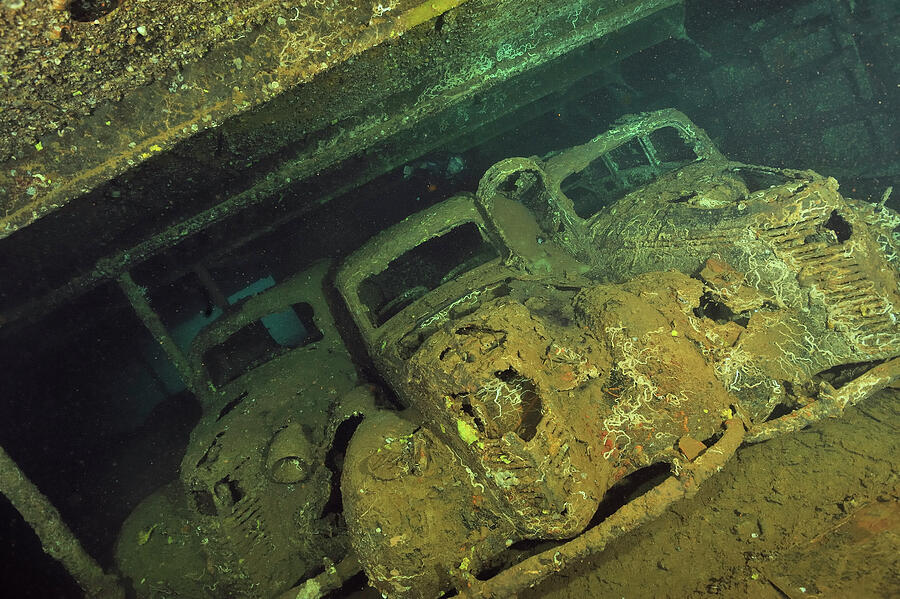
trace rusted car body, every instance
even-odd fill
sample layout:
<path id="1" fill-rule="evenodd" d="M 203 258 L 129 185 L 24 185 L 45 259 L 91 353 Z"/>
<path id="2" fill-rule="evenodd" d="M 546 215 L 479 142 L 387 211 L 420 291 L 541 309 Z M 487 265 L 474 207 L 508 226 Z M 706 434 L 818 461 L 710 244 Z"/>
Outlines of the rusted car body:
<path id="1" fill-rule="evenodd" d="M 150 594 L 136 582 L 153 578 L 151 563 L 166 561 L 185 564 L 182 576 L 167 575 L 167 588 L 179 596 L 274 596 L 320 570 L 324 559 L 341 560 L 349 546 L 337 496 L 337 468 L 330 453 L 339 427 L 369 409 L 372 397 L 365 387 L 357 387 L 357 373 L 333 322 L 322 291 L 329 264 L 323 262 L 237 304 L 197 335 L 192 344 L 189 359 L 197 380 L 207 381 L 200 392 L 204 413 L 192 434 L 180 469 L 180 485 L 161 493 L 182 494 L 169 513 L 160 513 L 161 499 L 153 496 L 138 508 L 123 529 L 118 548 L 120 566 L 132 579 L 142 595 Z M 271 314 L 295 313 L 304 326 L 305 336 L 279 345 L 263 324 Z M 206 566 L 192 572 L 193 557 L 179 552 L 202 552 Z"/>
<path id="2" fill-rule="evenodd" d="M 436 596 L 454 586 L 462 594 L 504 596 L 561 568 L 565 561 L 600 549 L 608 539 L 646 520 L 716 470 L 742 440 L 760 440 L 835 414 L 900 377 L 897 214 L 889 209 L 841 197 L 835 180 L 810 172 L 728 162 L 700 129 L 675 110 L 628 117 L 590 142 L 543 159 L 511 158 L 489 168 L 475 194 L 459 195 L 381 233 L 350 257 L 337 273 L 336 282 L 373 364 L 409 410 L 368 419 L 357 431 L 349 448 L 341 487 L 352 543 L 371 581 L 383 594 L 400 597 Z M 675 476 L 585 533 L 608 489 L 625 476 L 652 465 L 666 465 Z M 503 550 L 521 540 L 573 539 L 486 581 L 484 572 L 504 565 Z"/>

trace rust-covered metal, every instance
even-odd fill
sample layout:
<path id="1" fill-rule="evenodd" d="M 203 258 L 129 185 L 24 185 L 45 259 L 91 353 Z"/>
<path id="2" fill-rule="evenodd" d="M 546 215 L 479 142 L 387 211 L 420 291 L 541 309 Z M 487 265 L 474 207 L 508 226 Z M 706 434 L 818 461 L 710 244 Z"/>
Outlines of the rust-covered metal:
<path id="1" fill-rule="evenodd" d="M 156 491 L 134 511 L 123 527 L 117 549 L 119 568 L 139 587 L 138 581 L 151 578 L 159 552 L 171 551 L 161 533 L 134 544 L 133 531 L 186 529 L 193 543 L 175 547 L 179 572 L 166 583 L 185 596 L 198 596 L 198 573 L 190 571 L 192 559 L 186 554 L 201 555 L 208 566 L 202 575 L 203 596 L 216 596 L 225 588 L 230 596 L 276 596 L 317 573 L 324 560 L 338 562 L 347 556 L 346 525 L 328 509 L 334 473 L 329 456 L 342 423 L 374 411 L 372 389 L 357 383 L 352 361 L 342 344 L 324 297 L 323 283 L 330 264 L 321 261 L 272 288 L 239 302 L 195 338 L 185 362 L 203 411 L 182 459 L 179 484 Z M 287 313 L 304 317 L 305 338 L 281 344 L 268 332 L 264 318 Z M 336 578 L 322 577 L 323 584 L 336 584 Z M 352 570 L 351 558 L 341 568 Z"/>
<path id="2" fill-rule="evenodd" d="M 152 307 L 146 296 L 146 290 L 135 283 L 129 273 L 123 273 L 118 279 L 119 285 L 132 307 L 135 313 L 162 348 L 171 362 L 175 367 L 186 388 L 198 394 L 203 390 L 203 384 L 197 385 L 198 379 L 191 370 L 188 360 L 169 333 L 159 316 Z"/>
<path id="3" fill-rule="evenodd" d="M 759 440 L 832 416 L 898 379 L 900 347 L 897 248 L 890 234 L 899 220 L 893 210 L 843 199 L 834 180 L 813 172 L 766 168 L 727 161 L 683 114 L 669 110 L 627 117 L 589 143 L 546 159 L 505 159 L 487 171 L 475 195 L 462 195 L 414 216 L 371 240 L 345 262 L 335 278 L 375 366 L 414 415 L 391 466 L 392 476 L 385 478 L 365 458 L 386 440 L 372 432 L 348 460 L 356 470 L 342 482 L 351 528 L 354 546 L 373 585 L 394 597 L 414 597 L 420 590 L 472 589 L 476 596 L 504 596 L 545 577 L 573 558 L 600 550 L 619 532 L 649 519 L 714 471 L 744 438 Z M 674 477 L 569 545 L 533 558 L 488 584 L 479 581 L 478 571 L 495 561 L 500 541 L 571 538 L 585 529 L 611 484 L 645 467 L 667 464 Z M 449 470 L 463 468 L 462 490 L 446 496 L 461 514 L 470 511 L 468 494 L 482 511 L 477 522 L 447 525 L 391 519 L 386 509 L 416 487 L 418 496 L 443 485 Z M 414 533 L 442 538 L 386 548 L 386 541 Z M 434 519 L 456 523 L 457 512 L 445 502 Z M 439 579 L 423 573 L 423 562 L 452 573 Z M 389 536 L 372 535 L 371 526 L 389 521 Z"/>
<path id="4" fill-rule="evenodd" d="M 165 47 L 147 63 L 138 52 L 131 53 L 125 66 L 107 63 L 105 55 L 166 36 L 166 26 L 153 11 L 172 12 L 170 6 L 125 6 L 85 25 L 73 17 L 72 10 L 54 10 L 49 6 L 1 6 L 5 23 L 3 40 L 9 46 L 31 49 L 43 46 L 37 67 L 64 70 L 75 67 L 78 58 L 69 43 L 103 56 L 94 62 L 109 68 L 101 77 L 88 78 L 70 93 L 75 97 L 95 96 L 86 106 L 87 118 L 75 119 L 56 132 L 46 123 L 38 123 L 35 129 L 51 129 L 52 134 L 36 138 L 33 147 L 5 155 L 2 179 L 5 215 L 0 223 L 0 239 L 70 202 L 99 184 L 172 147 L 177 143 L 261 104 L 298 85 L 311 81 L 315 75 L 466 2 L 462 0 L 441 0 L 421 3 L 414 0 L 391 0 L 384 3 L 319 1 L 296 3 L 293 7 L 269 1 L 242 3 L 229 12 L 214 7 L 208 12 L 220 22 L 202 27 L 206 10 L 181 15 L 189 30 L 182 39 L 158 41 Z M 153 66 L 161 60 L 182 61 L 188 47 L 199 53 L 213 52 L 199 61 L 167 73 Z M 137 70 L 153 72 L 158 80 L 141 89 L 140 80 L 119 82 Z M 115 103 L 102 84 L 110 76 L 126 99 Z M 119 40 L 119 32 L 133 21 L 143 24 L 131 26 L 127 40 Z M 19 90 L 7 86 L 10 95 Z"/>
<path id="5" fill-rule="evenodd" d="M 530 557 L 504 571 L 496 576 L 484 581 L 468 577 L 459 595 L 468 598 L 497 598 L 506 597 L 536 585 L 550 576 L 605 549 L 609 543 L 659 516 L 673 504 L 682 499 L 694 497 L 703 482 L 722 469 L 724 465 L 734 454 L 744 439 L 745 432 L 743 424 L 739 420 L 731 419 L 724 423 L 725 430 L 720 439 L 693 463 L 686 465 L 679 478 L 670 478 L 615 512 L 600 524 L 573 540 Z"/>
<path id="6" fill-rule="evenodd" d="M 0 491 L 10 502 L 32 529 L 39 539 L 42 549 L 49 555 L 60 562 L 82 589 L 86 596 L 101 599 L 123 599 L 126 595 L 120 580 L 112 574 L 105 573 L 95 559 L 86 552 L 54 506 L 26 476 L 4 449 L 0 447 Z"/>

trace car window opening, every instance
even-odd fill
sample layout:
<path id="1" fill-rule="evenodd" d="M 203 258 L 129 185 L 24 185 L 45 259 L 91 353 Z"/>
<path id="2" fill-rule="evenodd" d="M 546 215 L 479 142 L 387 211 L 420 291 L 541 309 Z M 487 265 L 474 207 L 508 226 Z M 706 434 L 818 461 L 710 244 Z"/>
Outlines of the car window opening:
<path id="1" fill-rule="evenodd" d="M 385 270 L 362 281 L 358 289 L 360 300 L 367 310 L 369 319 L 374 327 L 379 327 L 427 292 L 436 288 L 479 266 L 499 257 L 497 250 L 484 238 L 476 225 L 470 222 L 456 227 L 442 235 L 428 240 L 393 260 Z"/>
<path id="2" fill-rule="evenodd" d="M 203 355 L 203 360 L 212 383 L 216 386 L 223 385 L 289 350 L 305 346 L 323 339 L 323 334 L 315 324 L 313 317 L 313 309 L 308 303 L 299 302 L 280 312 L 264 316 L 243 327 L 222 342 L 206 350 Z"/>
<path id="3" fill-rule="evenodd" d="M 630 193 L 655 181 L 662 175 L 699 160 L 692 147 L 675 127 L 670 126 L 655 130 L 647 135 L 633 138 L 595 159 L 584 169 L 567 177 L 561 184 L 562 191 L 572 200 L 576 214 L 582 218 L 589 218 L 602 209 Z"/>

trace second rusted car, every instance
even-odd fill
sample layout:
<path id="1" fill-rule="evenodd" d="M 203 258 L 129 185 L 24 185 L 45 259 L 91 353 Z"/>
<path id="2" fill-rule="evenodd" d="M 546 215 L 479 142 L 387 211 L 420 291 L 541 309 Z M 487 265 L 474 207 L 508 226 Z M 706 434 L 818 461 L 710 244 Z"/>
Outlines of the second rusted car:
<path id="1" fill-rule="evenodd" d="M 501 595 L 533 582 L 655 513 L 714 471 L 744 437 L 757 440 L 799 427 L 871 394 L 900 376 L 896 212 L 840 196 L 835 180 L 813 173 L 729 162 L 686 116 L 671 110 L 626 118 L 602 136 L 543 160 L 520 158 L 504 160 L 487 171 L 476 194 L 463 194 L 420 213 L 374 238 L 345 262 L 335 280 L 375 366 L 409 410 L 368 419 L 357 432 L 349 449 L 341 486 L 353 545 L 372 583 L 387 596 L 433 596 L 453 586 L 464 593 Z M 476 574 L 503 564 L 502 551 L 523 539 L 569 539 L 587 529 L 609 487 L 634 471 L 663 464 L 676 476 L 660 485 L 650 499 L 625 507 L 580 537 L 537 557 L 528 566 L 485 582 Z"/>

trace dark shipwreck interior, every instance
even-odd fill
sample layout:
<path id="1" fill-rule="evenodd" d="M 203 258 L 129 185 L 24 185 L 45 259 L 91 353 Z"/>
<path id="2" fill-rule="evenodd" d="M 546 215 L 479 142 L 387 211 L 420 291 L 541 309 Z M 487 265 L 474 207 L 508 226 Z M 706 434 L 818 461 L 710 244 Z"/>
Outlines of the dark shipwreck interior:
<path id="1" fill-rule="evenodd" d="M 329 343 L 330 358 L 294 369 L 336 395 L 364 385 L 380 408 L 402 405 L 367 352 L 334 286 L 335 270 L 375 234 L 464 192 L 474 193 L 490 166 L 509 157 L 544 157 L 591 140 L 626 116 L 672 107 L 687 115 L 730 161 L 815 172 L 836 179 L 845 197 L 897 210 L 900 179 L 900 5 L 890 0 L 583 0 L 573 1 L 434 0 L 173 3 L 168 0 L 26 2 L 0 1 L 0 336 L 0 448 L 47 502 L 70 531 L 36 525 L 8 498 L 9 481 L 0 495 L 0 584 L 6 597 L 299 597 L 297 585 L 339 563 L 348 545 L 321 532 L 307 544 L 329 550 L 295 567 L 285 585 L 215 587 L 228 568 L 203 552 L 212 532 L 158 521 L 126 524 L 152 492 L 169 497 L 214 393 L 260 356 Z M 886 597 L 899 595 L 897 440 L 897 381 L 844 413 L 770 442 L 745 446 L 698 494 L 519 594 L 524 597 Z M 325 302 L 307 298 L 284 307 L 284 321 L 234 335 L 198 333 L 245 299 L 322 266 Z M 306 500 L 330 524 L 344 519 L 337 480 L 359 415 L 319 426 L 312 402 L 299 420 L 326 446 L 312 475 L 292 471 L 297 461 L 269 465 L 288 482 L 335 476 L 324 496 Z M 197 581 L 167 580 L 162 558 L 142 576 L 133 553 L 155 544 L 184 546 L 181 561 L 197 564 Z M 656 468 L 618 484 L 593 516 L 594 524 L 668 473 Z M 71 537 L 80 552 L 111 585 L 91 587 L 60 560 Z M 378 597 L 357 565 L 326 596 Z M 497 572 L 556 541 L 510 541 L 513 556 L 489 565 Z M 203 356 L 211 381 L 198 383 L 191 342 L 210 344 Z M 226 483 L 209 501 L 239 503 L 247 489 Z M 538 394 L 511 371 L 496 375 L 508 387 L 517 385 L 525 403 Z M 214 408 L 217 421 L 249 408 L 241 396 Z M 341 384 L 322 381 L 328 365 L 341 372 Z M 406 306 L 382 297 L 388 319 Z M 193 495 L 201 514 L 206 499 Z M 0 476 L 16 479 L 7 465 Z"/>

